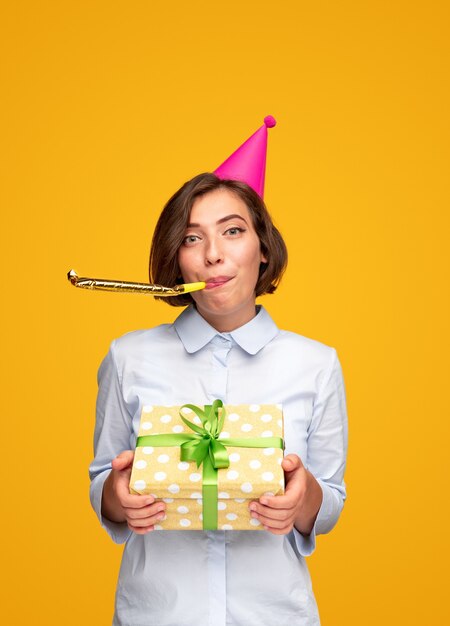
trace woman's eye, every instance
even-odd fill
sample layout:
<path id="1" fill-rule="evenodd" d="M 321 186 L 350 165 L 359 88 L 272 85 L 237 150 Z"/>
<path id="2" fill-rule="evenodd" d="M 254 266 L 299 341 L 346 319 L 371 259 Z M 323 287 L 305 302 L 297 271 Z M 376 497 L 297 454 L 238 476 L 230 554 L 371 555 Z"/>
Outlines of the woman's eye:
<path id="1" fill-rule="evenodd" d="M 199 238 L 197 235 L 189 235 L 185 237 L 183 241 L 183 244 L 187 245 L 196 243 Z"/>
<path id="2" fill-rule="evenodd" d="M 238 227 L 231 227 L 224 232 L 233 236 L 238 234 L 244 232 L 245 229 Z"/>

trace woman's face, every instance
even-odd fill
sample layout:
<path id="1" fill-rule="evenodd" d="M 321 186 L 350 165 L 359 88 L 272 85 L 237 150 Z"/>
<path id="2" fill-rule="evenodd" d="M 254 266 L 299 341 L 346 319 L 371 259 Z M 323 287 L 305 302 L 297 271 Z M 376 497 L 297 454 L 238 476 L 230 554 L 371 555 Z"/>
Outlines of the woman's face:
<path id="1" fill-rule="evenodd" d="M 205 289 L 191 294 L 201 315 L 215 328 L 221 332 L 230 331 L 246 323 L 255 316 L 255 289 L 259 274 L 260 262 L 267 262 L 260 249 L 260 242 L 253 225 L 247 206 L 237 195 L 225 189 L 218 189 L 200 197 L 194 202 L 184 240 L 178 254 L 178 261 L 184 282 L 206 281 L 207 285 Z"/>

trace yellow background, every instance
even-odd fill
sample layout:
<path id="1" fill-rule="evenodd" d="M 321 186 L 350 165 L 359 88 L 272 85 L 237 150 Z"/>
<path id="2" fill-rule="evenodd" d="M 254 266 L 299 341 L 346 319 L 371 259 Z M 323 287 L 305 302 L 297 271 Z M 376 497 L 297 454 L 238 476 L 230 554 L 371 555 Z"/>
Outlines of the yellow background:
<path id="1" fill-rule="evenodd" d="M 266 200 L 291 252 L 289 270 L 277 294 L 261 299 L 279 325 L 336 347 L 345 373 L 349 414 L 348 502 L 333 533 L 319 538 L 317 552 L 308 560 L 324 626 L 448 623 L 448 447 L 448 298 L 449 38 L 447 2 L 378 1 L 182 2 L 16 1 L 3 4 L 0 15 L 2 140 L 1 187 L 2 229 L 2 480 L 2 620 L 4 624 L 110 625 L 120 551 L 101 530 L 89 506 L 87 468 L 91 455 L 97 368 L 112 339 L 127 331 L 173 320 L 179 310 L 140 296 L 82 292 L 71 287 L 64 276 L 72 266 L 82 275 L 146 281 L 149 242 L 160 209 L 172 192 L 193 175 L 216 167 L 272 113 L 279 122 L 270 132 Z"/>

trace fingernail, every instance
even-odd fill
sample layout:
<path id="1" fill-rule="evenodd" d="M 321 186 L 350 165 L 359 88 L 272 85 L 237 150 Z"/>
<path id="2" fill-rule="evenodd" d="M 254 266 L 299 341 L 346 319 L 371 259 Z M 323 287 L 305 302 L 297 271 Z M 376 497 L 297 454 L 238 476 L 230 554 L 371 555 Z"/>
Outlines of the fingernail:
<path id="1" fill-rule="evenodd" d="M 257 507 L 256 508 L 256 504 L 252 503 L 250 506 L 250 510 L 252 511 L 256 511 Z"/>
<path id="2" fill-rule="evenodd" d="M 265 498 L 261 498 L 260 501 L 260 503 L 264 505 L 268 505 L 268 500 Z"/>

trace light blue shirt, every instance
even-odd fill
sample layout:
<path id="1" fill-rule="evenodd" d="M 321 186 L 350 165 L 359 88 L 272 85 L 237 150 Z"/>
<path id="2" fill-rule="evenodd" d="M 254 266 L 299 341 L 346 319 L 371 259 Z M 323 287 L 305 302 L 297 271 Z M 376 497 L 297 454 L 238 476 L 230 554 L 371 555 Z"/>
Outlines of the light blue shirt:
<path id="1" fill-rule="evenodd" d="M 345 500 L 344 474 L 347 445 L 347 421 L 344 383 L 336 352 L 333 348 L 291 332 L 279 330 L 265 309 L 258 305 L 256 316 L 245 325 L 229 333 L 220 333 L 207 323 L 191 304 L 173 323 L 127 334 L 112 343 L 110 350 L 100 367 L 95 434 L 95 458 L 90 467 L 92 504 L 103 526 L 116 543 L 126 542 L 119 577 L 113 626 L 302 626 L 320 625 L 318 612 L 305 559 L 315 549 L 316 535 L 330 531 L 337 522 Z M 111 460 L 121 451 L 135 447 L 142 407 L 147 404 L 157 405 L 208 404 L 218 397 L 226 404 L 282 403 L 285 432 L 285 454 L 296 453 L 319 482 L 323 492 L 323 500 L 312 532 L 307 538 L 296 530 L 286 535 L 275 535 L 267 531 L 154 531 L 145 535 L 133 534 L 126 525 L 111 522 L 101 516 L 102 487 L 111 469 Z"/>

